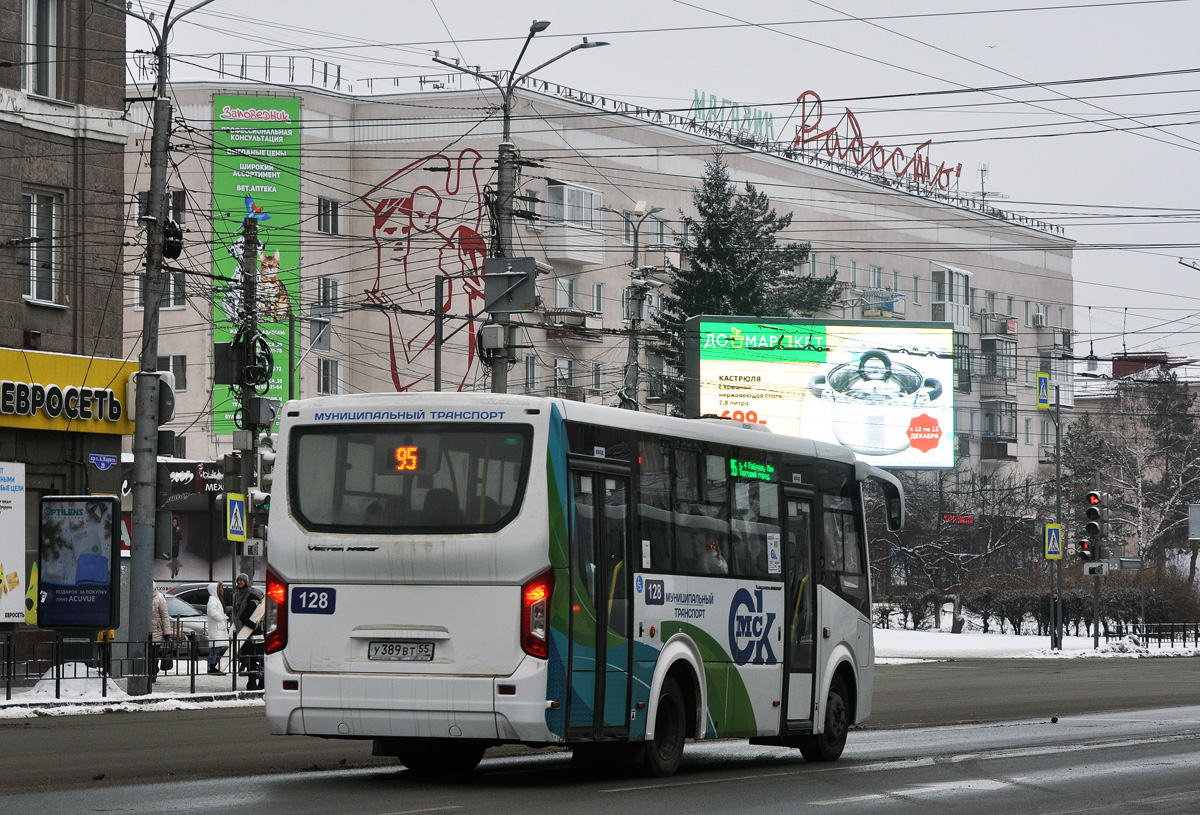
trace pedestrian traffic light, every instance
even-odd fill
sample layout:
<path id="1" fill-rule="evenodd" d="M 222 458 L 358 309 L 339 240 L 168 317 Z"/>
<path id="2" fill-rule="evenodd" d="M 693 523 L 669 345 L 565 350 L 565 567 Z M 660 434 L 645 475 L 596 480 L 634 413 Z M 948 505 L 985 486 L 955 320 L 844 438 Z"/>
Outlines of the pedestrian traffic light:
<path id="1" fill-rule="evenodd" d="M 265 516 L 269 513 L 271 495 L 268 493 L 257 490 L 252 490 L 249 495 L 250 501 L 250 512 L 254 514 L 261 514 Z"/>
<path id="2" fill-rule="evenodd" d="M 1085 530 L 1089 537 L 1096 541 L 1110 535 L 1109 510 L 1110 497 L 1108 493 L 1097 491 L 1092 491 L 1087 494 L 1085 512 L 1087 519 Z"/>
<path id="3" fill-rule="evenodd" d="M 222 482 L 224 493 L 241 493 L 243 489 L 241 470 L 241 459 L 240 454 L 236 453 L 223 454 L 223 469 Z"/>
<path id="4" fill-rule="evenodd" d="M 1085 561 L 1093 561 L 1097 560 L 1099 545 L 1095 541 L 1087 539 L 1083 539 L 1079 541 L 1077 550 L 1080 557 Z"/>

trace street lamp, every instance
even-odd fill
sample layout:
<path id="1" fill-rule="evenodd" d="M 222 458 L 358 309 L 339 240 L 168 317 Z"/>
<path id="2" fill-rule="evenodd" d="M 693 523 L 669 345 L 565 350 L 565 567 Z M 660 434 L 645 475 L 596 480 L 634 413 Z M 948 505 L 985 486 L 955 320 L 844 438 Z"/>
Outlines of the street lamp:
<path id="1" fill-rule="evenodd" d="M 518 76 L 518 68 L 533 37 L 549 27 L 550 22 L 534 20 L 515 63 L 504 84 L 495 77 L 442 58 L 436 51 L 432 61 L 493 84 L 501 94 L 502 138 L 498 154 L 497 195 L 500 213 L 496 230 L 497 236 L 496 257 L 511 257 L 513 220 L 512 202 L 516 191 L 516 170 L 519 154 L 511 140 L 511 120 L 512 96 L 516 85 L 537 71 L 578 50 L 606 46 L 607 42 L 589 42 L 585 36 L 583 41 Z M 502 326 L 503 347 L 499 351 L 492 367 L 492 393 L 506 393 L 510 342 L 509 316 L 507 312 L 492 312 L 493 320 Z"/>
<path id="2" fill-rule="evenodd" d="M 623 387 L 619 393 L 621 407 L 635 411 L 640 409 L 638 372 L 639 352 L 639 327 L 647 286 L 652 284 L 648 276 L 648 270 L 643 270 L 640 265 L 640 228 L 644 220 L 665 209 L 661 207 L 648 208 L 645 201 L 637 201 L 631 215 L 607 206 L 598 207 L 602 211 L 618 215 L 631 228 L 633 239 L 633 254 L 630 291 L 630 339 Z"/>

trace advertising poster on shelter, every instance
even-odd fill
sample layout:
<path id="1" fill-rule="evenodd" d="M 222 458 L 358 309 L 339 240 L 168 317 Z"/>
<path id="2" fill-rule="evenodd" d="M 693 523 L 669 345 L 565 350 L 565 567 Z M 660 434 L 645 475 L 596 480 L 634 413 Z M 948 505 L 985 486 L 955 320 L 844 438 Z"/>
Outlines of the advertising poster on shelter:
<path id="1" fill-rule="evenodd" d="M 0 622 L 24 621 L 25 615 L 24 597 L 26 589 L 25 550 L 25 464 L 20 462 L 0 462 Z"/>
<path id="2" fill-rule="evenodd" d="M 689 402 L 689 415 L 708 415 L 765 425 L 773 432 L 839 444 L 878 466 L 904 468 L 948 468 L 954 465 L 952 327 L 946 323 L 821 322 L 789 320 L 753 323 L 742 318 L 701 317 L 689 322 L 688 338 L 697 338 L 688 362 L 696 361 L 698 393 Z"/>
<path id="3" fill-rule="evenodd" d="M 293 98 L 214 95 L 213 199 L 214 273 L 218 282 L 215 306 L 215 343 L 231 342 L 246 322 L 246 306 L 254 310 L 259 335 L 266 340 L 273 362 L 269 384 L 256 394 L 286 400 L 293 366 L 288 324 L 298 302 L 300 101 Z M 258 244 L 254 266 L 257 271 L 255 303 L 246 304 L 243 270 L 243 224 L 248 217 L 257 223 Z M 238 429 L 235 414 L 237 406 L 227 385 L 215 385 L 213 394 L 214 426 L 217 433 L 230 433 Z"/>
<path id="4" fill-rule="evenodd" d="M 115 627 L 120 623 L 116 616 L 118 582 L 114 579 L 119 552 L 119 502 L 117 498 L 105 496 L 54 496 L 41 499 L 39 533 L 39 580 L 38 617 L 40 626 L 101 629 Z"/>

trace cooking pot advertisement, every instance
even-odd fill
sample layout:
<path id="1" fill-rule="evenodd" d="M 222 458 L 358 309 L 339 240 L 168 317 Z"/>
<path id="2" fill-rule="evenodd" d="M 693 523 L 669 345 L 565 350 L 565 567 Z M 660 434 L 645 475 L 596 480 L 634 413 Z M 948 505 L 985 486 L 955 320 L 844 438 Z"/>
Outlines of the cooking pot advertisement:
<path id="1" fill-rule="evenodd" d="M 842 445 L 875 465 L 900 468 L 949 468 L 954 466 L 952 329 L 949 323 L 904 324 L 855 322 L 728 322 L 729 318 L 699 318 L 699 415 L 716 415 L 765 425 L 774 433 L 799 436 Z"/>

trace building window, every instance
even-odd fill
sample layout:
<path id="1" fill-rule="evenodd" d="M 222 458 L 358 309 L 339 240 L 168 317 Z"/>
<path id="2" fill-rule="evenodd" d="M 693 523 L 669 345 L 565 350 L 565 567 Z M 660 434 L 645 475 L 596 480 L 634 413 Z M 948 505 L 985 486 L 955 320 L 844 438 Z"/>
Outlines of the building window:
<path id="1" fill-rule="evenodd" d="M 187 355 L 164 355 L 157 358 L 157 367 L 159 371 L 169 372 L 174 376 L 175 384 L 175 391 L 187 391 Z"/>
<path id="2" fill-rule="evenodd" d="M 900 292 L 900 285 L 901 275 L 899 271 L 894 269 L 892 275 L 891 290 L 895 292 Z"/>
<path id="3" fill-rule="evenodd" d="M 603 378 L 602 364 L 598 362 L 591 362 L 591 390 L 597 393 L 602 392 Z"/>
<path id="4" fill-rule="evenodd" d="M 1024 327 L 1030 327 L 1032 323 L 1032 317 L 1033 309 L 1031 301 L 1025 300 L 1024 303 Z"/>
<path id="5" fill-rule="evenodd" d="M 985 300 L 986 304 L 985 308 L 989 314 L 995 314 L 997 304 L 995 292 L 987 292 Z"/>
<path id="6" fill-rule="evenodd" d="M 340 294 L 340 281 L 334 277 L 328 276 L 324 276 L 317 279 L 317 290 L 316 305 L 319 307 L 324 307 L 331 310 L 330 316 L 335 313 Z"/>
<path id="7" fill-rule="evenodd" d="M 165 261 L 162 273 L 164 280 L 164 286 L 159 305 L 160 309 L 183 309 L 186 305 L 185 275 L 183 271 L 170 269 Z M 186 225 L 188 195 L 186 190 L 170 190 L 164 202 L 165 214 L 181 228 Z M 143 220 L 149 216 L 149 191 L 136 192 L 139 226 L 143 224 Z M 146 279 L 143 274 L 135 291 L 135 309 L 144 309 Z"/>
<path id="8" fill-rule="evenodd" d="M 807 276 L 811 278 L 819 277 L 819 270 L 818 266 L 819 260 L 818 254 L 814 252 L 810 252 L 807 262 Z"/>
<path id="9" fill-rule="evenodd" d="M 22 212 L 24 241 L 21 245 L 21 262 L 23 270 L 23 292 L 26 297 L 37 301 L 55 302 L 56 288 L 55 249 L 57 196 L 45 193 L 30 193 L 22 195 Z"/>
<path id="10" fill-rule="evenodd" d="M 528 215 L 526 219 L 527 224 L 530 228 L 539 229 L 543 228 L 541 221 L 545 214 L 544 203 L 540 196 L 539 192 L 534 190 L 525 190 L 523 199 L 527 206 L 526 211 Z"/>
<path id="11" fill-rule="evenodd" d="M 1051 445 L 1054 443 L 1055 434 L 1053 421 L 1044 420 L 1042 424 L 1042 444 Z"/>
<path id="12" fill-rule="evenodd" d="M 33 94 L 46 97 L 57 97 L 57 40 L 59 0 L 23 0 L 22 39 L 22 89 Z"/>
<path id="13" fill-rule="evenodd" d="M 850 260 L 850 283 L 852 287 L 858 287 L 858 264 L 857 260 Z"/>
<path id="14" fill-rule="evenodd" d="M 317 231 L 325 234 L 340 235 L 340 206 L 339 202 L 329 198 L 317 197 Z"/>
<path id="15" fill-rule="evenodd" d="M 640 233 L 645 239 L 644 245 L 649 248 L 656 249 L 666 248 L 668 245 L 668 236 L 670 231 L 664 222 L 656 218 L 649 218 L 645 221 Z"/>
<path id="16" fill-rule="evenodd" d="M 622 243 L 627 246 L 632 246 L 634 242 L 633 219 L 635 217 L 631 211 L 623 210 L 621 214 L 623 223 Z"/>
<path id="17" fill-rule="evenodd" d="M 603 227 L 602 214 L 599 208 L 603 205 L 603 197 L 601 193 L 584 188 L 563 184 L 550 184 L 547 189 L 547 221 L 554 223 L 559 223 L 598 231 Z"/>
<path id="18" fill-rule="evenodd" d="M 660 399 L 666 397 L 667 385 L 667 378 L 673 374 L 673 367 L 665 364 L 663 357 L 651 353 L 647 358 L 648 382 L 648 397 L 652 399 Z"/>
<path id="19" fill-rule="evenodd" d="M 837 277 L 839 273 L 839 256 L 830 255 L 829 261 L 830 277 Z"/>
<path id="20" fill-rule="evenodd" d="M 174 456 L 177 458 L 183 459 L 187 458 L 187 451 L 186 436 L 182 434 L 176 434 L 174 441 Z"/>
<path id="21" fill-rule="evenodd" d="M 560 394 L 563 389 L 575 388 L 576 378 L 576 361 L 571 358 L 555 358 L 555 381 L 556 389 Z"/>
<path id="22" fill-rule="evenodd" d="M 592 288 L 592 304 L 591 311 L 596 314 L 603 315 L 604 309 L 605 283 L 593 283 Z"/>
<path id="23" fill-rule="evenodd" d="M 1033 419 L 1026 417 L 1024 420 L 1024 443 L 1027 445 L 1032 444 L 1032 427 Z"/>
<path id="24" fill-rule="evenodd" d="M 562 309 L 569 309 L 575 307 L 575 279 L 571 277 L 560 277 L 556 279 L 555 294 L 555 308 Z"/>
<path id="25" fill-rule="evenodd" d="M 912 296 L 912 300 L 915 305 L 920 304 L 920 279 L 918 275 L 913 275 Z"/>
<path id="26" fill-rule="evenodd" d="M 873 265 L 869 267 L 869 276 L 870 280 L 869 285 L 872 288 L 881 289 L 884 287 L 883 280 L 883 267 Z"/>
<path id="27" fill-rule="evenodd" d="M 538 381 L 538 362 L 537 357 L 531 354 L 525 358 L 525 389 L 526 393 L 532 393 L 536 392 Z"/>
<path id="28" fill-rule="evenodd" d="M 1011 318 L 1015 318 L 1015 298 L 1011 295 L 1007 297 L 1007 303 L 1006 316 Z"/>
<path id="29" fill-rule="evenodd" d="M 335 395 L 341 393 L 340 378 L 340 360 L 323 357 L 318 360 L 318 385 L 317 390 L 319 394 Z"/>

